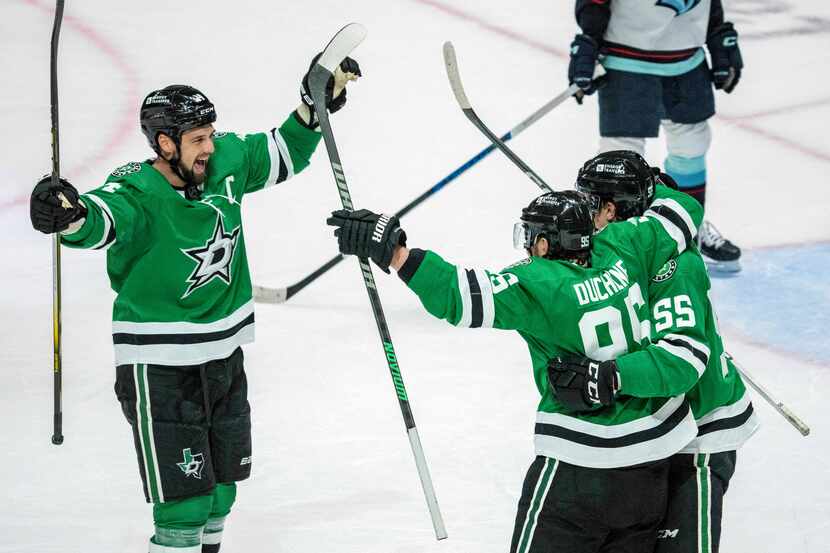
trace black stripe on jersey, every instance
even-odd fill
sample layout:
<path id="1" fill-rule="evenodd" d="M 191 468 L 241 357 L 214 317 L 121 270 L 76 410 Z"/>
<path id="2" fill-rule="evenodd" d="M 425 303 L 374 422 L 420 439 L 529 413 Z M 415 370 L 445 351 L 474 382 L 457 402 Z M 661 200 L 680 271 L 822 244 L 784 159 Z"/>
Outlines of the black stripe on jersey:
<path id="1" fill-rule="evenodd" d="M 482 326 L 483 318 L 483 304 L 480 284 L 479 284 L 474 270 L 467 269 L 466 273 L 469 284 L 469 287 L 471 299 L 471 319 L 470 328 L 479 328 Z"/>
<path id="2" fill-rule="evenodd" d="M 690 343 L 686 341 L 676 338 L 664 338 L 660 341 L 663 341 L 675 346 L 684 348 L 688 350 L 695 357 L 702 362 L 704 366 L 708 363 L 708 355 L 703 351 L 696 348 Z"/>
<path id="3" fill-rule="evenodd" d="M 676 211 L 665 205 L 659 205 L 651 208 L 651 210 L 667 219 L 681 231 L 685 239 L 687 248 L 691 246 L 693 242 L 693 234 L 694 230 L 689 228 L 681 216 Z"/>
<path id="4" fill-rule="evenodd" d="M 279 156 L 279 171 L 276 183 L 279 183 L 285 181 L 288 175 L 287 165 L 283 158 L 282 154 L 278 146 L 277 146 L 276 150 Z M 275 144 L 275 146 L 279 144 L 276 137 L 277 129 L 273 128 L 271 131 L 271 137 Z"/>
<path id="5" fill-rule="evenodd" d="M 687 415 L 690 411 L 689 403 L 684 400 L 683 404 L 666 419 L 656 427 L 614 438 L 603 438 L 548 423 L 535 423 L 535 434 L 561 438 L 582 445 L 600 448 L 613 448 L 629 446 L 656 439 L 672 431 Z"/>
<path id="6" fill-rule="evenodd" d="M 139 346 L 165 344 L 178 344 L 182 345 L 204 343 L 218 341 L 229 338 L 235 335 L 245 327 L 254 323 L 254 314 L 252 313 L 242 321 L 227 330 L 212 332 L 192 334 L 149 334 L 113 333 L 113 340 L 114 344 L 126 344 Z"/>
<path id="7" fill-rule="evenodd" d="M 706 424 L 699 426 L 698 432 L 698 436 L 718 431 L 731 429 L 740 427 L 742 425 L 748 420 L 754 411 L 752 404 L 750 403 L 746 409 L 741 413 L 732 417 L 716 420 Z"/>
<path id="8" fill-rule="evenodd" d="M 108 234 L 105 241 L 99 246 L 95 248 L 96 250 L 106 248 L 110 244 L 115 241 L 116 237 L 116 232 L 115 225 L 114 221 L 108 212 L 104 209 L 99 209 L 103 215 L 109 222 L 109 229 Z"/>

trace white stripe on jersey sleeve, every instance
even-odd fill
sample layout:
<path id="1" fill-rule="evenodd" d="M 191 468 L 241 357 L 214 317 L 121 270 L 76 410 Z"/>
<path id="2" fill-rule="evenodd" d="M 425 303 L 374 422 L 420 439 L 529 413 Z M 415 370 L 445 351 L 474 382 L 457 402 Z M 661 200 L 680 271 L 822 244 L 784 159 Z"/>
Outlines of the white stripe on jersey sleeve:
<path id="1" fill-rule="evenodd" d="M 683 347 L 672 344 L 663 340 L 659 340 L 655 345 L 658 347 L 690 364 L 696 371 L 699 378 L 705 370 L 706 366 L 701 360 L 694 356 L 691 351 Z"/>
<path id="2" fill-rule="evenodd" d="M 653 218 L 657 220 L 674 240 L 677 244 L 677 251 L 680 252 L 684 251 L 690 245 L 686 243 L 685 236 L 679 227 L 664 217 L 651 210 L 647 210 L 644 215 L 644 216 Z"/>
<path id="3" fill-rule="evenodd" d="M 687 343 L 692 348 L 703 354 L 706 359 L 706 363 L 708 363 L 708 359 L 710 355 L 710 349 L 706 344 L 688 336 L 679 334 L 670 333 L 663 336 L 663 339 L 678 340 Z"/>
<path id="4" fill-rule="evenodd" d="M 277 129 L 274 135 L 276 142 L 283 160 L 286 165 L 287 171 L 286 179 L 291 178 L 295 174 L 292 160 L 287 145 L 278 129 Z"/>
<path id="5" fill-rule="evenodd" d="M 101 248 L 105 250 L 112 246 L 116 242 L 117 237 L 107 244 L 107 242 L 110 232 L 115 223 L 113 215 L 109 207 L 103 199 L 91 194 L 84 197 L 88 198 L 101 208 L 103 214 L 102 218 L 104 222 L 103 233 L 100 240 L 89 249 L 96 249 Z"/>
<path id="6" fill-rule="evenodd" d="M 698 230 L 694 225 L 691 217 L 685 208 L 675 200 L 669 198 L 655 199 L 650 206 L 651 209 L 660 206 L 664 206 L 670 209 L 678 215 L 686 225 L 693 239 L 696 237 Z"/>
<path id="7" fill-rule="evenodd" d="M 494 323 L 495 315 L 495 311 L 494 296 L 491 281 L 485 270 L 475 270 L 475 275 L 478 281 L 481 292 L 482 306 L 482 328 L 492 328 Z"/>
<path id="8" fill-rule="evenodd" d="M 458 286 L 462 307 L 462 314 L 456 326 L 466 328 L 470 326 L 472 318 L 472 300 L 466 270 L 461 267 L 457 267 L 457 274 Z"/>

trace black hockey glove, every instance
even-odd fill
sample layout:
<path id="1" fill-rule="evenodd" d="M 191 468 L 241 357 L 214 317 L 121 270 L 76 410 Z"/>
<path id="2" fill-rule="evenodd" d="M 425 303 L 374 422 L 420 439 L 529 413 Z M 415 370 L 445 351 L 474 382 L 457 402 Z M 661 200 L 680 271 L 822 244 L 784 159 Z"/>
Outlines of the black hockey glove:
<path id="1" fill-rule="evenodd" d="M 319 125 L 308 81 L 310 73 L 322 54 L 322 51 L 313 58 L 308 70 L 301 81 L 301 86 L 300 95 L 302 103 L 308 107 L 311 115 L 311 120 L 310 127 L 315 128 Z M 345 86 L 337 97 L 333 97 L 335 81 L 334 74 L 329 80 L 326 87 L 325 96 L 326 106 L 329 112 L 333 113 L 341 109 L 346 102 L 346 90 Z M 361 70 L 357 61 L 347 56 L 341 63 L 339 67 L 345 73 L 351 73 L 357 76 L 362 76 Z"/>
<path id="2" fill-rule="evenodd" d="M 380 269 L 388 274 L 396 245 L 405 246 L 406 242 L 406 233 L 400 228 L 398 216 L 381 214 L 377 214 L 365 209 L 355 211 L 343 210 L 332 211 L 331 217 L 327 219 L 327 224 L 336 227 L 334 234 L 338 239 L 338 245 L 341 253 L 345 255 L 355 255 L 361 258 L 371 258 Z"/>
<path id="3" fill-rule="evenodd" d="M 52 187 L 51 175 L 46 175 L 38 181 L 32 192 L 30 200 L 30 216 L 33 228 L 49 235 L 64 230 L 72 223 L 86 216 L 87 210 L 80 201 L 78 191 L 66 180 L 60 177 L 58 186 Z"/>
<path id="4" fill-rule="evenodd" d="M 716 29 L 707 39 L 707 43 L 712 63 L 711 73 L 713 82 L 716 89 L 722 89 L 727 93 L 731 93 L 740 80 L 743 64 L 738 41 L 738 34 L 732 23 L 726 22 Z"/>
<path id="5" fill-rule="evenodd" d="M 619 388 L 619 377 L 615 361 L 596 361 L 582 356 L 564 355 L 552 359 L 548 364 L 548 374 L 549 382 L 557 399 L 566 407 L 575 411 L 591 410 L 597 407 L 611 405 Z"/>
<path id="6" fill-rule="evenodd" d="M 570 60 L 568 70 L 568 76 L 569 84 L 576 84 L 581 88 L 574 96 L 580 105 L 584 96 L 593 94 L 601 83 L 599 78 L 596 82 L 593 77 L 599 53 L 599 46 L 596 40 L 587 34 L 577 34 L 570 46 Z"/>

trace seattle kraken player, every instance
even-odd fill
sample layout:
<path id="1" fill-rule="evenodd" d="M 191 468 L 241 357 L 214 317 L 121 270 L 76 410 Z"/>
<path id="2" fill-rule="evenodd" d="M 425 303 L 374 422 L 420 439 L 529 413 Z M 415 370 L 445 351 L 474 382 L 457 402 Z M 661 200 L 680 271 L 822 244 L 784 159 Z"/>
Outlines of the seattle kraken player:
<path id="1" fill-rule="evenodd" d="M 738 42 L 738 34 L 731 23 L 725 21 L 721 0 L 576 0 L 575 15 L 582 32 L 573 39 L 568 74 L 569 81 L 580 86 L 583 94 L 591 94 L 597 89 L 592 79 L 595 62 L 600 61 L 607 71 L 606 84 L 599 89 L 600 131 L 600 152 L 631 149 L 643 155 L 646 138 L 657 137 L 661 125 L 666 136 L 668 155 L 665 161 L 665 171 L 687 192 L 704 204 L 706 185 L 706 156 L 711 140 L 711 132 L 707 121 L 715 112 L 713 86 L 730 94 L 739 82 L 743 65 Z M 707 220 L 700 229 L 700 250 L 710 267 L 726 271 L 739 271 L 740 249 L 727 240 Z M 702 47 L 706 44 L 711 60 L 711 71 Z"/>

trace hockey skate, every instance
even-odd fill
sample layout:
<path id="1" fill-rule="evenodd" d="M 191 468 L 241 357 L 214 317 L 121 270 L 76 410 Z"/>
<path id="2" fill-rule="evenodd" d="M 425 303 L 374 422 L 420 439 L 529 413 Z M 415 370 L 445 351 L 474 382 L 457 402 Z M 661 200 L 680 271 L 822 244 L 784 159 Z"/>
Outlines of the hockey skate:
<path id="1" fill-rule="evenodd" d="M 739 272 L 741 269 L 740 261 L 741 253 L 740 249 L 722 236 L 718 230 L 709 222 L 705 220 L 699 230 L 698 238 L 699 242 L 699 248 L 705 262 L 710 271 L 715 272 L 723 272 L 730 273 Z"/>

